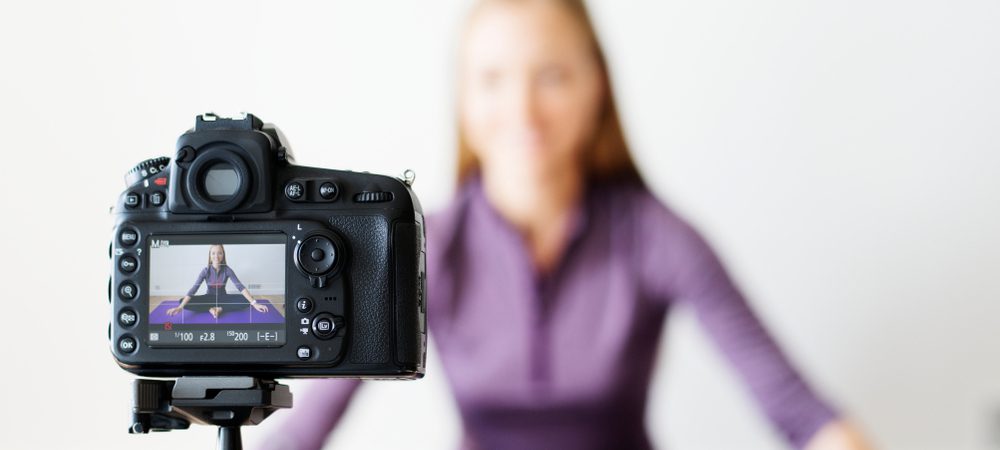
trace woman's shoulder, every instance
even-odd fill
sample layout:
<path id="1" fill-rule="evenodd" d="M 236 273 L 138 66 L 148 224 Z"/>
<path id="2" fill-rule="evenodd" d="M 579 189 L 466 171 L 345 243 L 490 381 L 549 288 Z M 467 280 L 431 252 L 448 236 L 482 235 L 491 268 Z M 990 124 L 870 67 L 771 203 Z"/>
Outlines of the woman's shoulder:
<path id="1" fill-rule="evenodd" d="M 592 183 L 588 188 L 587 209 L 594 211 L 603 211 L 614 221 L 638 227 L 637 231 L 644 234 L 651 232 L 674 232 L 683 234 L 694 233 L 693 229 L 684 218 L 671 207 L 668 202 L 640 181 L 625 180 L 627 181 L 608 181 Z M 445 253 L 448 248 L 458 241 L 462 227 L 470 210 L 470 204 L 478 199 L 476 180 L 470 180 L 460 186 L 449 201 L 444 207 L 428 213 L 425 218 L 426 239 L 429 253 Z"/>
<path id="2" fill-rule="evenodd" d="M 615 223 L 611 228 L 617 238 L 624 238 L 625 246 L 632 259 L 641 288 L 651 298 L 669 298 L 678 292 L 677 287 L 683 284 L 685 280 L 697 280 L 700 274 L 710 273 L 717 263 L 713 250 L 702 234 L 681 214 L 677 212 L 661 197 L 645 186 L 621 185 L 609 190 L 609 201 L 615 202 L 614 210 L 606 216 Z"/>
<path id="3" fill-rule="evenodd" d="M 638 224 L 649 222 L 657 222 L 661 225 L 686 225 L 686 221 L 659 195 L 650 189 L 646 184 L 636 181 L 605 182 L 595 186 L 594 204 L 592 207 L 613 211 L 614 215 L 623 218 L 627 218 Z"/>
<path id="4" fill-rule="evenodd" d="M 680 253 L 689 254 L 693 251 L 700 251 L 704 244 L 702 234 L 680 213 L 676 211 L 665 198 L 641 182 L 620 182 L 604 186 L 604 193 L 595 196 L 599 207 L 606 207 L 611 220 L 620 224 L 614 229 L 630 234 L 637 244 L 635 248 L 642 253 L 656 253 L 668 251 L 675 254 Z"/>

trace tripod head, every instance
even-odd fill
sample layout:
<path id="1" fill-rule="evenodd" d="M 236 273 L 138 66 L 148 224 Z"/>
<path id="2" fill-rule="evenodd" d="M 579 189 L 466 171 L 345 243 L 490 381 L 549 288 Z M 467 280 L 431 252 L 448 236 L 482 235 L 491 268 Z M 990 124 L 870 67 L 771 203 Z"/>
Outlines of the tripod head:
<path id="1" fill-rule="evenodd" d="M 275 411 L 292 406 L 292 395 L 288 386 L 273 381 L 250 377 L 181 377 L 175 380 L 135 379 L 133 385 L 133 421 L 128 433 L 135 434 L 188 428 L 192 422 L 207 425 L 219 426 L 218 450 L 240 450 L 242 446 L 240 431 L 242 425 L 258 425 Z"/>

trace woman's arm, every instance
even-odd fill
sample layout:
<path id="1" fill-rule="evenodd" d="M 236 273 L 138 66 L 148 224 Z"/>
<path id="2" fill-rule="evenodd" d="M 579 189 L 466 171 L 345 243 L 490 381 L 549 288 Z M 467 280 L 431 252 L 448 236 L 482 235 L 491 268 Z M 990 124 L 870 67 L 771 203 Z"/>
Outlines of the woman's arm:
<path id="1" fill-rule="evenodd" d="M 208 267 L 204 267 L 199 273 L 198 277 L 193 285 L 185 295 L 185 300 L 190 300 L 191 297 L 195 295 L 200 288 L 203 282 L 205 282 L 208 276 Z"/>
<path id="2" fill-rule="evenodd" d="M 207 279 L 208 273 L 208 267 L 202 269 L 193 285 L 182 299 L 178 306 L 167 310 L 167 315 L 173 316 L 182 311 L 182 310 L 195 294 L 203 282 Z"/>
<path id="3" fill-rule="evenodd" d="M 178 306 L 167 310 L 167 315 L 171 316 L 175 315 L 181 311 L 184 307 L 191 299 L 191 295 L 185 295 Z"/>
<path id="4" fill-rule="evenodd" d="M 682 304 L 691 308 L 704 329 L 749 388 L 764 413 L 792 446 L 812 450 L 832 448 L 847 450 L 862 450 L 865 446 L 852 446 L 856 441 L 843 439 L 845 427 L 839 426 L 840 414 L 813 390 L 787 358 L 731 279 L 711 248 L 693 228 L 671 212 L 650 194 L 636 213 L 641 220 L 636 235 L 641 255 L 642 283 L 648 298 Z M 837 443 L 837 447 L 811 447 L 814 442 Z"/>
<path id="5" fill-rule="evenodd" d="M 251 305 L 255 305 L 256 301 L 248 289 L 245 288 L 240 292 L 243 296 Z"/>
<path id="6" fill-rule="evenodd" d="M 248 292 L 244 285 L 240 281 L 231 267 L 227 265 L 225 268 L 225 276 L 227 280 L 232 282 L 238 292 Z M 243 294 L 246 296 L 247 294 Z"/>
<path id="7" fill-rule="evenodd" d="M 248 302 L 252 305 L 254 309 L 260 312 L 265 312 L 269 309 L 264 305 L 258 305 L 256 300 L 245 286 L 240 281 L 233 270 L 228 266 L 226 266 L 226 275 L 228 280 L 232 281 L 232 282 L 236 288 Z"/>
<path id="8" fill-rule="evenodd" d="M 268 308 L 266 305 L 258 304 L 254 297 L 250 293 L 248 289 L 244 288 L 241 292 L 243 296 L 251 305 L 254 309 L 260 312 L 267 312 Z"/>

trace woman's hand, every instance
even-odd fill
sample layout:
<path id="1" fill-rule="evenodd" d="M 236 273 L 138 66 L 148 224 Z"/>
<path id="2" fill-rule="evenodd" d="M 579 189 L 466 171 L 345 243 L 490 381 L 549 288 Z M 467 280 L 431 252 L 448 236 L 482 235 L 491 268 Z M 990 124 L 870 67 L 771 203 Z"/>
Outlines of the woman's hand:
<path id="1" fill-rule="evenodd" d="M 823 426 L 809 442 L 805 448 L 807 450 L 870 450 L 872 447 L 868 445 L 861 433 L 852 423 L 841 420 L 835 420 Z"/>
<path id="2" fill-rule="evenodd" d="M 176 306 L 178 307 L 171 308 L 166 311 L 167 316 L 174 316 L 181 312 L 183 308 L 182 306 Z"/>
<path id="3" fill-rule="evenodd" d="M 264 313 L 268 311 L 268 306 L 257 303 L 252 304 L 253 308 L 259 312 Z"/>

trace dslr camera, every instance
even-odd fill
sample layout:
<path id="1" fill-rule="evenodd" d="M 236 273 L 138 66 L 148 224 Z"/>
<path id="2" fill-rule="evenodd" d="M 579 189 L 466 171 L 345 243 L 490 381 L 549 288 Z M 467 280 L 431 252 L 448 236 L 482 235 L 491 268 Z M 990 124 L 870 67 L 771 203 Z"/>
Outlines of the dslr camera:
<path id="1" fill-rule="evenodd" d="M 137 375 L 159 377 L 205 376 L 292 377 L 331 377 L 415 379 L 424 375 L 426 342 L 425 293 L 425 240 L 422 209 L 411 188 L 412 176 L 405 180 L 375 174 L 297 166 L 280 130 L 250 114 L 230 119 L 207 114 L 197 117 L 195 126 L 178 137 L 176 156 L 144 160 L 126 174 L 126 187 L 113 207 L 114 227 L 110 249 L 112 266 L 109 289 L 111 316 L 109 336 L 113 355 L 121 367 Z"/>

